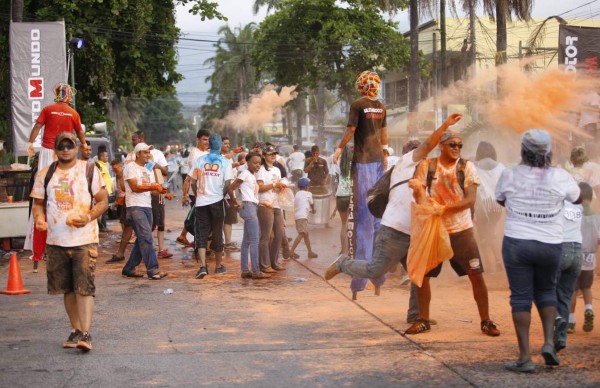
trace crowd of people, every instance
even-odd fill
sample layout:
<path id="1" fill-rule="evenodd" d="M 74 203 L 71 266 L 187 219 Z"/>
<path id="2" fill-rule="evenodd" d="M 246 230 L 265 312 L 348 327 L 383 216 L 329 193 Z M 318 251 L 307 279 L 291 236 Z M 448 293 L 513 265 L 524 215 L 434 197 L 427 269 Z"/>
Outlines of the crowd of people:
<path id="1" fill-rule="evenodd" d="M 443 260 L 439 260 L 420 277 L 411 269 L 415 246 L 425 237 L 411 210 L 417 205 L 428 206 L 441 225 L 435 238 L 445 241 L 452 254 L 446 258 L 457 275 L 469 279 L 483 334 L 496 338 L 501 333 L 491 317 L 482 255 L 502 262 L 509 280 L 512 315 L 519 347 L 519 358 L 505 366 L 513 372 L 535 371 L 528 343 L 532 303 L 538 308 L 543 327 L 544 343 L 541 352 L 547 365 L 559 365 L 558 352 L 567 346 L 567 333 L 575 331 L 575 294 L 582 291 L 585 305 L 583 331 L 592 331 L 594 323 L 591 291 L 600 236 L 600 218 L 592 208 L 600 187 L 600 170 L 590 163 L 583 147 L 573 148 L 567 169 L 553 165 L 553 139 L 545 130 L 533 129 L 521 134 L 521 163 L 508 168 L 498 162 L 495 148 L 490 142 L 479 143 L 474 163 L 462 158 L 463 136 L 450 128 L 461 120 L 462 114 L 453 114 L 423 142 L 413 139 L 406 142 L 399 156 L 388 146 L 386 109 L 379 99 L 380 80 L 375 72 L 362 72 L 355 83 L 362 97 L 351 105 L 347 128 L 334 154 L 324 156 L 316 145 L 304 153 L 297 145 L 284 159 L 274 144 L 260 142 L 231 149 L 230 139 L 202 129 L 197 132 L 195 147 L 185 147 L 178 153 L 152 147 L 141 130 L 131 135 L 132 151 L 109 162 L 106 149 L 100 149 L 94 161 L 76 112 L 68 106 L 73 91 L 63 83 L 56 88 L 57 102 L 45 108 L 33 129 L 31 141 L 45 125 L 40 156 L 31 195 L 33 199 L 31 247 L 35 261 L 45 252 L 47 258 L 48 293 L 63 294 L 72 332 L 63 346 L 91 350 L 90 328 L 95 290 L 94 277 L 99 234 L 107 229 L 108 194 L 117 192 L 116 209 L 123 230 L 119 246 L 107 263 L 122 264 L 122 276 L 161 280 L 169 274 L 160 270 L 159 259 L 173 256 L 165 244 L 165 201 L 181 197 L 181 205 L 192 205 L 175 243 L 191 248 L 198 263 L 195 279 L 228 273 L 222 259 L 225 251 L 240 252 L 241 278 L 261 281 L 285 270 L 284 260 L 298 258 L 297 247 L 304 241 L 309 259 L 318 257 L 311 242 L 308 220 L 316 210 L 313 195 L 328 194 L 335 198 L 335 209 L 341 220 L 339 257 L 329 265 L 323 277 L 328 280 L 342 273 L 349 275 L 354 300 L 370 280 L 379 294 L 387 273 L 400 264 L 412 282 L 407 320 L 411 325 L 405 333 L 413 336 L 429 331 L 436 322 L 430 317 L 431 279 L 439 276 Z M 386 175 L 389 179 L 388 203 L 380 219 L 368 210 L 369 190 Z M 232 226 L 238 222 L 238 214 L 243 220 L 243 236 L 240 246 L 232 240 Z M 286 236 L 286 217 L 294 217 L 296 237 Z M 488 238 L 501 230 L 504 236 L 501 246 Z M 129 242 L 134 242 L 129 257 L 124 256 Z M 440 156 L 428 157 L 437 147 Z M 109 170 L 117 177 L 114 188 Z M 136 269 L 143 261 L 145 274 Z M 209 258 L 215 263 L 209 270 Z"/>

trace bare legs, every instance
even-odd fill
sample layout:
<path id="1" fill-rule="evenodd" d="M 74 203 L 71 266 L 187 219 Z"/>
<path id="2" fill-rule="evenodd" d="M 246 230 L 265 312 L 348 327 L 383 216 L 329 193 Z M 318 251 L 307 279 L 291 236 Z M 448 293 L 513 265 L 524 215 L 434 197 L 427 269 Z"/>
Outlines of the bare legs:
<path id="1" fill-rule="evenodd" d="M 85 332 L 89 332 L 93 315 L 94 307 L 94 298 L 91 296 L 83 296 L 72 292 L 70 293 L 64 294 L 64 303 L 72 328 Z"/>

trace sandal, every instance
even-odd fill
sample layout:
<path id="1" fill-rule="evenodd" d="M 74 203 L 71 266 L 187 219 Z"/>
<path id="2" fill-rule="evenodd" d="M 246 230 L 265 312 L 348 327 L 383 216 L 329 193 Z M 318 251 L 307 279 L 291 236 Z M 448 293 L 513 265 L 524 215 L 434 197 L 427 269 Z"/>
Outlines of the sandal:
<path id="1" fill-rule="evenodd" d="M 159 280 L 167 276 L 168 274 L 165 272 L 158 272 L 153 275 L 154 276 L 149 277 L 149 280 Z"/>
<path id="2" fill-rule="evenodd" d="M 524 373 L 531 373 L 535 371 L 535 366 L 531 360 L 528 360 L 524 362 L 519 361 L 515 361 L 509 362 L 505 364 L 505 369 L 506 369 L 510 371 Z"/>

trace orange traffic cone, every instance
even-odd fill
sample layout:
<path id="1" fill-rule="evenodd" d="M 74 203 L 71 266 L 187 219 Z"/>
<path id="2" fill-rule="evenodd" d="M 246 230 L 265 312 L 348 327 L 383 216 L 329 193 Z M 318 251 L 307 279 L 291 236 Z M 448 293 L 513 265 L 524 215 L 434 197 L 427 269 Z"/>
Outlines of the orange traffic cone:
<path id="1" fill-rule="evenodd" d="M 1 290 L 0 294 L 16 295 L 19 294 L 29 294 L 31 290 L 24 290 L 19 266 L 16 253 L 12 253 L 10 259 L 8 279 L 7 290 Z"/>

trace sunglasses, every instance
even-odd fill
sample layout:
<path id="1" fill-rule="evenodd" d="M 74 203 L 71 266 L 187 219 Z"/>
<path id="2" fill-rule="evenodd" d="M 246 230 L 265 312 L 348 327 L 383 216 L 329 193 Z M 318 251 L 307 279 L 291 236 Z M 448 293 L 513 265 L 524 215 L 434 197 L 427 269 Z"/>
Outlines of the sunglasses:
<path id="1" fill-rule="evenodd" d="M 463 144 L 461 143 L 450 142 L 450 143 L 445 144 L 451 148 L 456 148 L 461 149 L 463 148 Z"/>
<path id="2" fill-rule="evenodd" d="M 74 144 L 69 142 L 70 143 L 62 143 L 56 146 L 55 149 L 59 151 L 68 150 L 72 150 L 76 147 L 75 146 Z"/>

